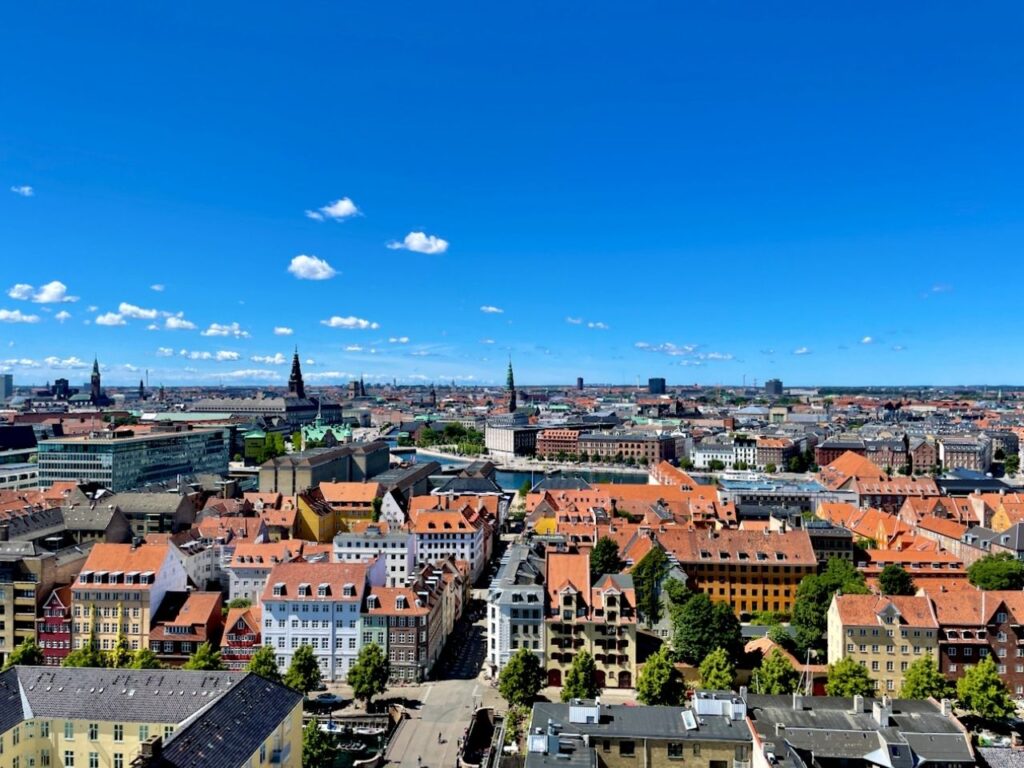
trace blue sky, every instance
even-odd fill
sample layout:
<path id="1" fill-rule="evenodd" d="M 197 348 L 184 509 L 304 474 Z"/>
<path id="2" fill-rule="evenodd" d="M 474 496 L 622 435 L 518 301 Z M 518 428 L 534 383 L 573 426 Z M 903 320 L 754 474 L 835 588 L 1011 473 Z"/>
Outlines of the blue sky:
<path id="1" fill-rule="evenodd" d="M 312 382 L 339 382 L 363 372 L 370 380 L 499 382 L 511 353 L 520 382 L 627 381 L 659 375 L 674 383 L 739 383 L 779 376 L 788 384 L 1024 382 L 1013 288 L 1024 275 L 1021 7 L 1012 3 L 950 4 L 522 3 L 247 3 L 7 5 L 0 23 L 0 193 L 0 364 L 22 382 L 88 375 L 79 365 L 98 353 L 109 383 L 135 382 L 146 368 L 155 383 L 283 382 L 296 343 Z"/>

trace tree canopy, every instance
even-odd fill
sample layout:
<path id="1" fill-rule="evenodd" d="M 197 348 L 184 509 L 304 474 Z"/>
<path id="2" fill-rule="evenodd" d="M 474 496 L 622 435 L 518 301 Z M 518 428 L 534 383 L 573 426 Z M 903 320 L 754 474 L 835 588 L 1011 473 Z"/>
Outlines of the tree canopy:
<path id="1" fill-rule="evenodd" d="M 544 673 L 538 658 L 530 649 L 522 648 L 511 656 L 499 675 L 499 693 L 511 705 L 525 705 L 534 699 L 544 685 Z"/>
<path id="2" fill-rule="evenodd" d="M 638 614 L 640 619 L 649 627 L 657 623 L 661 616 L 661 601 L 660 596 L 661 584 L 669 568 L 668 558 L 664 551 L 658 546 L 654 546 L 632 569 L 632 573 Z"/>
<path id="3" fill-rule="evenodd" d="M 617 543 L 609 537 L 600 537 L 595 544 L 590 554 L 590 565 L 591 579 L 595 580 L 605 574 L 615 574 L 620 572 L 623 565 L 619 555 L 619 548 Z"/>
<path id="4" fill-rule="evenodd" d="M 332 766 L 337 749 L 331 735 L 320 730 L 320 724 L 317 718 L 313 718 L 304 726 L 302 734 L 302 766 Z"/>
<path id="5" fill-rule="evenodd" d="M 753 682 L 754 691 L 759 694 L 775 695 L 788 694 L 796 691 L 799 685 L 800 673 L 794 668 L 789 659 L 779 648 L 773 648 L 771 652 L 763 658 L 762 663 L 754 673 Z"/>
<path id="6" fill-rule="evenodd" d="M 721 648 L 716 648 L 703 659 L 699 666 L 700 679 L 702 688 L 709 690 L 731 690 L 735 676 L 735 667 L 726 651 Z"/>
<path id="7" fill-rule="evenodd" d="M 986 656 L 977 664 L 969 668 L 956 683 L 957 697 L 961 706 L 981 717 L 995 719 L 1010 717 L 1015 713 L 1014 701 L 999 675 L 995 663 L 990 656 Z"/>
<path id="8" fill-rule="evenodd" d="M 671 660 L 667 647 L 664 646 L 648 658 L 641 670 L 637 682 L 636 691 L 638 700 L 645 705 L 659 705 L 678 706 L 684 701 L 685 687 L 682 676 Z"/>
<path id="9" fill-rule="evenodd" d="M 361 648 L 355 662 L 348 672 L 347 681 L 352 688 L 354 697 L 358 700 L 364 701 L 368 711 L 374 696 L 382 695 L 387 689 L 387 685 L 390 678 L 390 662 L 386 654 L 380 646 L 374 643 L 369 643 Z"/>
<path id="10" fill-rule="evenodd" d="M 597 696 L 600 690 L 596 681 L 596 666 L 593 656 L 584 648 L 575 656 L 563 682 L 561 694 L 561 700 L 565 702 L 574 699 L 591 699 Z"/>
<path id="11" fill-rule="evenodd" d="M 917 590 L 912 576 L 901 566 L 895 563 L 889 563 L 884 567 L 879 576 L 879 587 L 884 595 L 914 595 Z"/>
<path id="12" fill-rule="evenodd" d="M 693 593 L 681 606 L 674 606 L 672 611 L 673 635 L 673 648 L 678 658 L 691 664 L 697 664 L 717 648 L 722 648 L 731 659 L 737 657 L 741 644 L 740 624 L 728 603 L 714 603 L 704 592 Z"/>
<path id="13" fill-rule="evenodd" d="M 20 665 L 38 666 L 44 664 L 44 656 L 41 647 L 37 644 L 36 640 L 30 638 L 25 640 L 15 647 L 8 657 L 2 669 L 7 670 L 13 666 Z"/>
<path id="14" fill-rule="evenodd" d="M 321 683 L 321 670 L 312 648 L 307 645 L 300 645 L 293 654 L 290 665 L 283 678 L 285 685 L 305 695 L 316 688 Z"/>
<path id="15" fill-rule="evenodd" d="M 865 584 L 863 574 L 857 570 L 851 562 L 842 558 L 830 558 L 824 571 L 819 575 L 812 574 L 804 577 L 797 588 L 796 597 L 791 623 L 796 632 L 796 646 L 801 656 L 808 648 L 822 649 L 827 624 L 827 611 L 834 594 L 839 590 L 844 594 L 868 594 L 869 590 Z"/>
<path id="16" fill-rule="evenodd" d="M 159 659 L 153 651 L 148 648 L 141 648 L 134 652 L 128 667 L 132 669 L 140 670 L 145 669 L 161 669 L 165 666 Z"/>
<path id="17" fill-rule="evenodd" d="M 953 689 L 952 685 L 940 671 L 936 662 L 931 656 L 923 656 L 913 662 L 904 673 L 900 697 L 910 699 L 923 699 L 932 698 L 939 699 L 951 697 Z"/>
<path id="18" fill-rule="evenodd" d="M 221 662 L 221 654 L 212 647 L 209 642 L 204 642 L 198 646 L 196 650 L 184 664 L 183 669 L 190 670 L 213 671 L 223 670 L 224 666 Z"/>
<path id="19" fill-rule="evenodd" d="M 851 657 L 844 657 L 834 664 L 828 666 L 828 675 L 826 685 L 826 691 L 829 696 L 852 697 L 856 695 L 871 696 L 875 694 L 877 684 L 870 677 L 865 667 Z"/>
<path id="20" fill-rule="evenodd" d="M 282 683 L 282 677 L 276 661 L 276 655 L 274 649 L 268 646 L 262 646 L 253 653 L 247 666 L 247 670 L 274 682 Z"/>
<path id="21" fill-rule="evenodd" d="M 1019 561 L 1010 552 L 1001 552 L 984 556 L 970 565 L 968 569 L 968 578 L 971 584 L 983 590 L 1019 590 L 1024 588 L 1024 562 Z"/>

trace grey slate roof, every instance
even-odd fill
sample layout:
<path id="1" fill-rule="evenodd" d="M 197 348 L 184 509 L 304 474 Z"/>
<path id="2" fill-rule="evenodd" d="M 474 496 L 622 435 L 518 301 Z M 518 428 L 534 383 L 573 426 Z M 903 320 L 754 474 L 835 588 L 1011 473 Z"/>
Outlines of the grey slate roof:
<path id="1" fill-rule="evenodd" d="M 440 494 L 502 494 L 502 488 L 492 479 L 481 477 L 453 477 L 434 492 Z"/>
<path id="2" fill-rule="evenodd" d="M 270 736 L 285 715 L 301 702 L 302 694 L 253 674 L 248 674 L 227 693 L 198 714 L 191 722 L 176 731 L 164 746 L 160 759 L 156 761 L 154 768 L 238 768 L 249 765 L 248 760 Z"/>
<path id="3" fill-rule="evenodd" d="M 722 741 L 751 742 L 751 735 L 743 720 L 731 721 L 723 717 L 706 717 L 703 724 L 692 730 L 687 730 L 681 713 L 690 708 L 663 706 L 649 706 L 601 705 L 601 723 L 569 723 L 569 703 L 537 702 L 533 708 L 533 726 L 537 727 L 547 723 L 548 718 L 563 725 L 563 733 L 574 732 L 592 735 L 596 737 L 668 739 L 682 741 Z"/>
<path id="4" fill-rule="evenodd" d="M 26 667 L 14 668 L 32 717 L 80 719 L 84 711 L 97 719 L 116 722 L 180 723 L 228 691 L 242 680 L 244 673 L 173 670 L 131 670 L 76 668 Z"/>

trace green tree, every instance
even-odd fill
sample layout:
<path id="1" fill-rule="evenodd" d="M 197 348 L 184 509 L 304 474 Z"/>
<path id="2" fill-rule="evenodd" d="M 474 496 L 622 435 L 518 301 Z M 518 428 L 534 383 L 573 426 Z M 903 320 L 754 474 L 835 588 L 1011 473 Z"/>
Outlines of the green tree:
<path id="1" fill-rule="evenodd" d="M 794 640 L 792 636 L 785 626 L 779 623 L 769 626 L 767 633 L 767 637 L 778 646 L 789 651 L 793 650 L 795 646 Z"/>
<path id="2" fill-rule="evenodd" d="M 673 606 L 681 606 L 692 594 L 683 582 L 675 578 L 667 578 L 662 586 L 664 591 L 668 596 L 670 601 Z"/>
<path id="3" fill-rule="evenodd" d="M 765 471 L 769 474 L 773 474 L 777 472 L 777 466 L 773 463 L 768 463 L 765 467 Z"/>
<path id="4" fill-rule="evenodd" d="M 124 632 L 120 631 L 117 636 L 114 646 L 106 655 L 106 666 L 114 668 L 124 668 L 130 666 L 133 656 L 128 640 Z"/>
<path id="5" fill-rule="evenodd" d="M 165 666 L 159 659 L 153 651 L 148 648 L 141 648 L 133 653 L 132 658 L 128 665 L 128 668 L 137 670 L 150 669 L 161 669 Z"/>
<path id="6" fill-rule="evenodd" d="M 649 628 L 660 620 L 661 608 L 660 590 L 662 582 L 669 569 L 669 562 L 666 554 L 659 546 L 655 546 L 632 568 L 632 572 L 636 601 L 636 606 L 639 617 Z"/>
<path id="7" fill-rule="evenodd" d="M 388 682 L 390 678 L 390 661 L 381 647 L 373 642 L 361 647 L 356 661 L 347 673 L 347 682 L 352 686 L 354 698 L 363 701 L 369 712 L 373 697 L 381 695 L 386 691 Z"/>
<path id="8" fill-rule="evenodd" d="M 204 642 L 198 646 L 196 650 L 184 664 L 182 668 L 188 670 L 211 671 L 218 671 L 224 669 L 221 659 L 221 654 L 212 647 L 209 642 Z"/>
<path id="9" fill-rule="evenodd" d="M 787 656 L 778 648 L 773 648 L 771 652 L 763 658 L 762 663 L 754 673 L 754 689 L 756 693 L 770 695 L 788 694 L 797 690 L 800 680 L 800 674 L 792 665 Z"/>
<path id="10" fill-rule="evenodd" d="M 311 646 L 307 645 L 300 645 L 293 654 L 291 662 L 283 678 L 285 685 L 305 695 L 316 688 L 321 683 L 321 669 Z"/>
<path id="11" fill-rule="evenodd" d="M 227 604 L 227 609 L 242 609 L 251 607 L 252 601 L 247 598 L 236 598 L 229 601 Z"/>
<path id="12" fill-rule="evenodd" d="M 318 719 L 313 718 L 304 726 L 302 734 L 302 765 L 306 768 L 316 768 L 333 765 L 337 748 L 331 736 L 325 732 L 320 730 Z"/>
<path id="13" fill-rule="evenodd" d="M 4 671 L 16 665 L 31 666 L 38 666 L 44 664 L 44 656 L 42 650 L 35 640 L 30 638 L 23 641 L 12 650 L 3 666 Z"/>
<path id="14" fill-rule="evenodd" d="M 720 471 L 725 469 L 727 467 L 723 461 L 716 459 L 711 459 L 708 464 L 708 469 L 712 471 Z"/>
<path id="15" fill-rule="evenodd" d="M 524 500 L 531 490 L 532 486 L 529 480 L 524 480 L 520 486 L 518 490 L 519 497 Z"/>
<path id="16" fill-rule="evenodd" d="M 531 650 L 523 648 L 511 656 L 499 676 L 499 693 L 511 705 L 526 705 L 534 699 L 544 685 L 544 673 L 538 658 Z"/>
<path id="17" fill-rule="evenodd" d="M 957 697 L 961 706 L 983 718 L 998 719 L 1012 716 L 1015 712 L 1015 706 L 1010 694 L 998 673 L 995 663 L 990 656 L 986 656 L 977 664 L 969 668 L 956 683 Z"/>
<path id="18" fill-rule="evenodd" d="M 71 651 L 62 662 L 62 666 L 69 667 L 88 667 L 95 668 L 107 666 L 105 656 L 99 649 L 95 629 L 95 614 L 91 611 L 90 618 L 90 628 L 88 636 L 82 647 Z"/>
<path id="19" fill-rule="evenodd" d="M 702 689 L 710 690 L 731 690 L 735 676 L 735 667 L 724 649 L 716 648 L 703 659 L 699 666 L 699 671 Z"/>
<path id="20" fill-rule="evenodd" d="M 585 649 L 575 656 L 563 682 L 560 699 L 565 702 L 575 699 L 591 699 L 596 697 L 600 691 L 596 681 L 596 666 L 593 656 Z"/>
<path id="21" fill-rule="evenodd" d="M 808 648 L 822 649 L 827 620 L 827 611 L 834 593 L 841 590 L 843 594 L 868 594 L 869 590 L 864 582 L 864 576 L 848 560 L 833 557 L 829 559 L 825 569 L 821 574 L 812 574 L 804 577 L 798 585 L 791 623 L 796 632 L 796 646 L 801 658 Z"/>
<path id="22" fill-rule="evenodd" d="M 900 697 L 909 699 L 946 698 L 952 696 L 952 685 L 940 671 L 936 662 L 931 656 L 923 656 L 913 662 L 904 673 Z"/>
<path id="23" fill-rule="evenodd" d="M 673 648 L 678 658 L 691 664 L 697 664 L 717 648 L 723 648 L 730 658 L 735 658 L 741 646 L 741 626 L 727 603 L 714 603 L 704 592 L 693 593 L 681 606 L 673 607 L 672 615 L 673 631 Z"/>
<path id="24" fill-rule="evenodd" d="M 645 705 L 653 706 L 657 705 L 678 706 L 684 701 L 685 687 L 682 676 L 671 660 L 667 647 L 664 646 L 648 658 L 641 670 L 637 681 L 636 692 L 638 700 Z"/>
<path id="25" fill-rule="evenodd" d="M 876 683 L 870 677 L 865 667 L 851 657 L 844 657 L 835 664 L 828 667 L 828 675 L 826 685 L 826 691 L 828 695 L 848 698 L 856 695 L 869 696 L 875 695 Z"/>
<path id="26" fill-rule="evenodd" d="M 1006 474 L 1013 475 L 1019 471 L 1020 467 L 1020 460 L 1018 454 L 1011 454 L 1004 460 L 1004 471 Z"/>
<path id="27" fill-rule="evenodd" d="M 292 432 L 291 439 L 291 443 L 293 451 L 300 451 L 302 448 L 302 435 L 301 431 L 297 430 Z"/>
<path id="28" fill-rule="evenodd" d="M 372 520 L 375 522 L 379 521 L 382 513 L 382 505 L 383 501 L 381 497 L 376 497 L 371 501 L 372 509 Z"/>
<path id="29" fill-rule="evenodd" d="M 282 683 L 282 677 L 278 668 L 274 649 L 269 646 L 262 646 L 253 653 L 247 666 L 247 670 L 274 682 Z"/>
<path id="30" fill-rule="evenodd" d="M 623 564 L 620 559 L 618 543 L 608 537 L 600 537 L 595 544 L 590 554 L 590 567 L 591 577 L 594 581 L 602 575 L 620 573 Z"/>
<path id="31" fill-rule="evenodd" d="M 885 566 L 879 576 L 879 587 L 884 595 L 913 595 L 917 592 L 913 577 L 901 566 L 891 562 Z"/>
<path id="32" fill-rule="evenodd" d="M 968 569 L 968 578 L 971 584 L 983 590 L 1020 590 L 1024 585 L 1024 562 L 1018 561 L 1009 551 L 987 555 L 975 561 Z"/>

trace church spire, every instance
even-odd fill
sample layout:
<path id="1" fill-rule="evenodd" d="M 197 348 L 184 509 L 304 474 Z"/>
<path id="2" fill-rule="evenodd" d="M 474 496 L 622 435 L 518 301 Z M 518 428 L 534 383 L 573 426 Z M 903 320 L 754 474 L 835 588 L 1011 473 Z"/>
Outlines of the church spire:
<path id="1" fill-rule="evenodd" d="M 98 363 L 98 357 L 94 356 L 94 363 L 90 380 L 90 387 L 91 403 L 99 405 L 102 395 L 101 380 L 101 376 Z"/>
<path id="2" fill-rule="evenodd" d="M 508 407 L 509 413 L 514 413 L 517 408 L 517 398 L 511 358 L 510 356 L 507 372 L 506 387 L 508 398 Z"/>
<path id="3" fill-rule="evenodd" d="M 289 378 L 289 394 L 302 399 L 306 397 L 301 370 L 298 350 L 296 346 L 293 358 L 290 377 Z"/>

